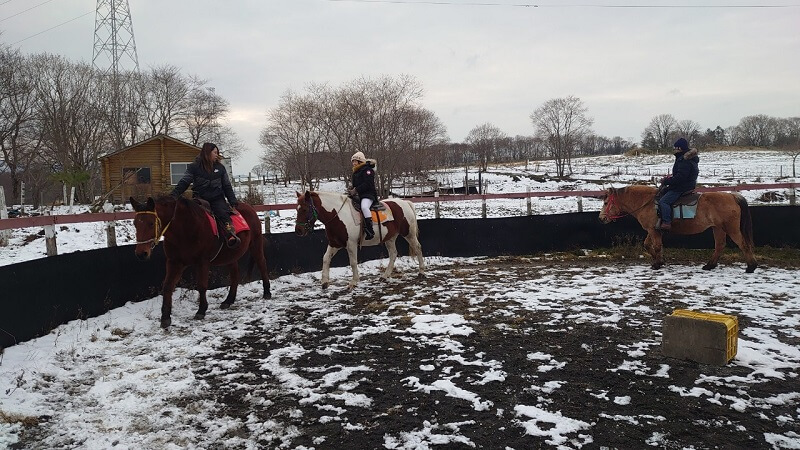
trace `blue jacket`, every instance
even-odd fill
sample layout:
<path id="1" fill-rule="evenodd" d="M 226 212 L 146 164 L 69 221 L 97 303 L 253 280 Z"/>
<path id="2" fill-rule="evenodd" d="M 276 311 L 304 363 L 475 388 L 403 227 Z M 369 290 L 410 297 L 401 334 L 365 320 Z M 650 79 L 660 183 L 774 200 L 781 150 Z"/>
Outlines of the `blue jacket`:
<path id="1" fill-rule="evenodd" d="M 684 192 L 690 191 L 695 189 L 699 171 L 699 159 L 696 149 L 690 149 L 689 151 L 676 154 L 671 176 L 665 178 L 664 183 L 670 190 Z"/>
<path id="2" fill-rule="evenodd" d="M 231 205 L 235 207 L 238 203 L 227 174 L 225 166 L 218 162 L 213 165 L 212 172 L 208 173 L 203 167 L 199 156 L 188 166 L 184 174 L 172 192 L 172 196 L 179 196 L 192 184 L 193 196 L 212 202 L 221 198 L 225 197 Z"/>

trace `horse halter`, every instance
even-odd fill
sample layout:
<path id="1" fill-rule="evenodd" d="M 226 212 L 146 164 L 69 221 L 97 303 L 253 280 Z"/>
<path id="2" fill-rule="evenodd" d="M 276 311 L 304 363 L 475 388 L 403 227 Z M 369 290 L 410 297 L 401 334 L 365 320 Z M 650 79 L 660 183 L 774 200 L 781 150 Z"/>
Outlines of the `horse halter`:
<path id="1" fill-rule="evenodd" d="M 319 219 L 319 216 L 316 208 L 310 196 L 306 196 L 305 200 L 308 206 L 306 220 L 305 222 L 296 221 L 296 225 L 304 228 L 308 232 L 312 230 L 314 225 L 314 222 Z"/>
<path id="2" fill-rule="evenodd" d="M 612 221 L 614 221 L 618 219 L 634 213 L 642 209 L 646 206 L 651 203 L 650 201 L 646 202 L 641 206 L 629 212 L 623 212 L 620 214 L 615 215 L 611 215 L 608 213 L 612 205 L 616 207 L 618 211 L 622 211 L 619 205 L 616 193 L 609 193 L 603 210 L 608 218 Z"/>
<path id="3" fill-rule="evenodd" d="M 136 216 L 143 214 L 150 214 L 155 216 L 155 228 L 154 237 L 150 239 L 142 241 L 136 241 L 137 245 L 141 244 L 152 243 L 150 250 L 151 250 L 157 246 L 161 238 L 165 234 L 171 223 L 172 219 L 161 229 L 161 220 L 156 211 L 140 211 L 136 212 Z M 175 209 L 173 212 L 173 219 L 178 205 L 178 200 L 176 200 Z"/>
<path id="4" fill-rule="evenodd" d="M 612 215 L 609 213 L 611 206 L 616 206 L 617 211 L 621 211 L 616 194 L 609 193 L 606 200 L 606 203 L 604 207 L 604 212 L 607 218 L 614 221 L 627 215 L 629 213 L 623 213 L 615 215 Z"/>

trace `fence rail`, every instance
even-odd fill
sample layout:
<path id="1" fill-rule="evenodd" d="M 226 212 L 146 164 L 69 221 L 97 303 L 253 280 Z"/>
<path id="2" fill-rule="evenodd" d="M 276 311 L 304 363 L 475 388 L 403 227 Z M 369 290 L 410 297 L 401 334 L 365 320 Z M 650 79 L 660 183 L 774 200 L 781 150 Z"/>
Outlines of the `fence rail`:
<path id="1" fill-rule="evenodd" d="M 132 210 L 123 212 L 70 214 L 66 215 L 46 215 L 31 217 L 0 219 L 0 230 L 50 226 L 76 223 L 109 222 L 134 219 L 135 214 Z M 525 199 L 539 197 L 600 197 L 606 192 L 598 189 L 588 191 L 533 191 L 513 193 L 450 195 L 405 198 L 415 203 L 468 201 L 499 199 Z M 758 184 L 742 184 L 731 186 L 699 187 L 696 191 L 703 192 L 740 191 L 775 189 L 795 189 L 800 187 L 800 183 L 792 182 L 788 183 Z M 259 212 L 295 209 L 296 203 L 284 204 L 253 205 L 254 209 Z"/>

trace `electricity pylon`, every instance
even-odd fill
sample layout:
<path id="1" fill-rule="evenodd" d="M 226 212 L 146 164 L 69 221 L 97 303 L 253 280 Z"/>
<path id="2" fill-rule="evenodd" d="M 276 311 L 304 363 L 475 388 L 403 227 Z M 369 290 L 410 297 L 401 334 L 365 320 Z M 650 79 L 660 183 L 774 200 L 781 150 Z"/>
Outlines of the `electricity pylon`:
<path id="1" fill-rule="evenodd" d="M 92 66 L 107 74 L 117 75 L 125 70 L 138 72 L 139 66 L 130 11 L 127 0 L 97 0 Z"/>

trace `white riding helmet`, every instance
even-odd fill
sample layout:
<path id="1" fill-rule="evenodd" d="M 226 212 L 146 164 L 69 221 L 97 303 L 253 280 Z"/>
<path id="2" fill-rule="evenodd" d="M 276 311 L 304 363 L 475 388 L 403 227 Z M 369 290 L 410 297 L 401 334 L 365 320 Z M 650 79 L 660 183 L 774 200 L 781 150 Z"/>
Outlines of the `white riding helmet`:
<path id="1" fill-rule="evenodd" d="M 365 163 L 366 159 L 364 153 L 359 151 L 359 152 L 354 153 L 351 158 L 351 162 L 353 161 L 357 161 L 361 163 Z"/>

